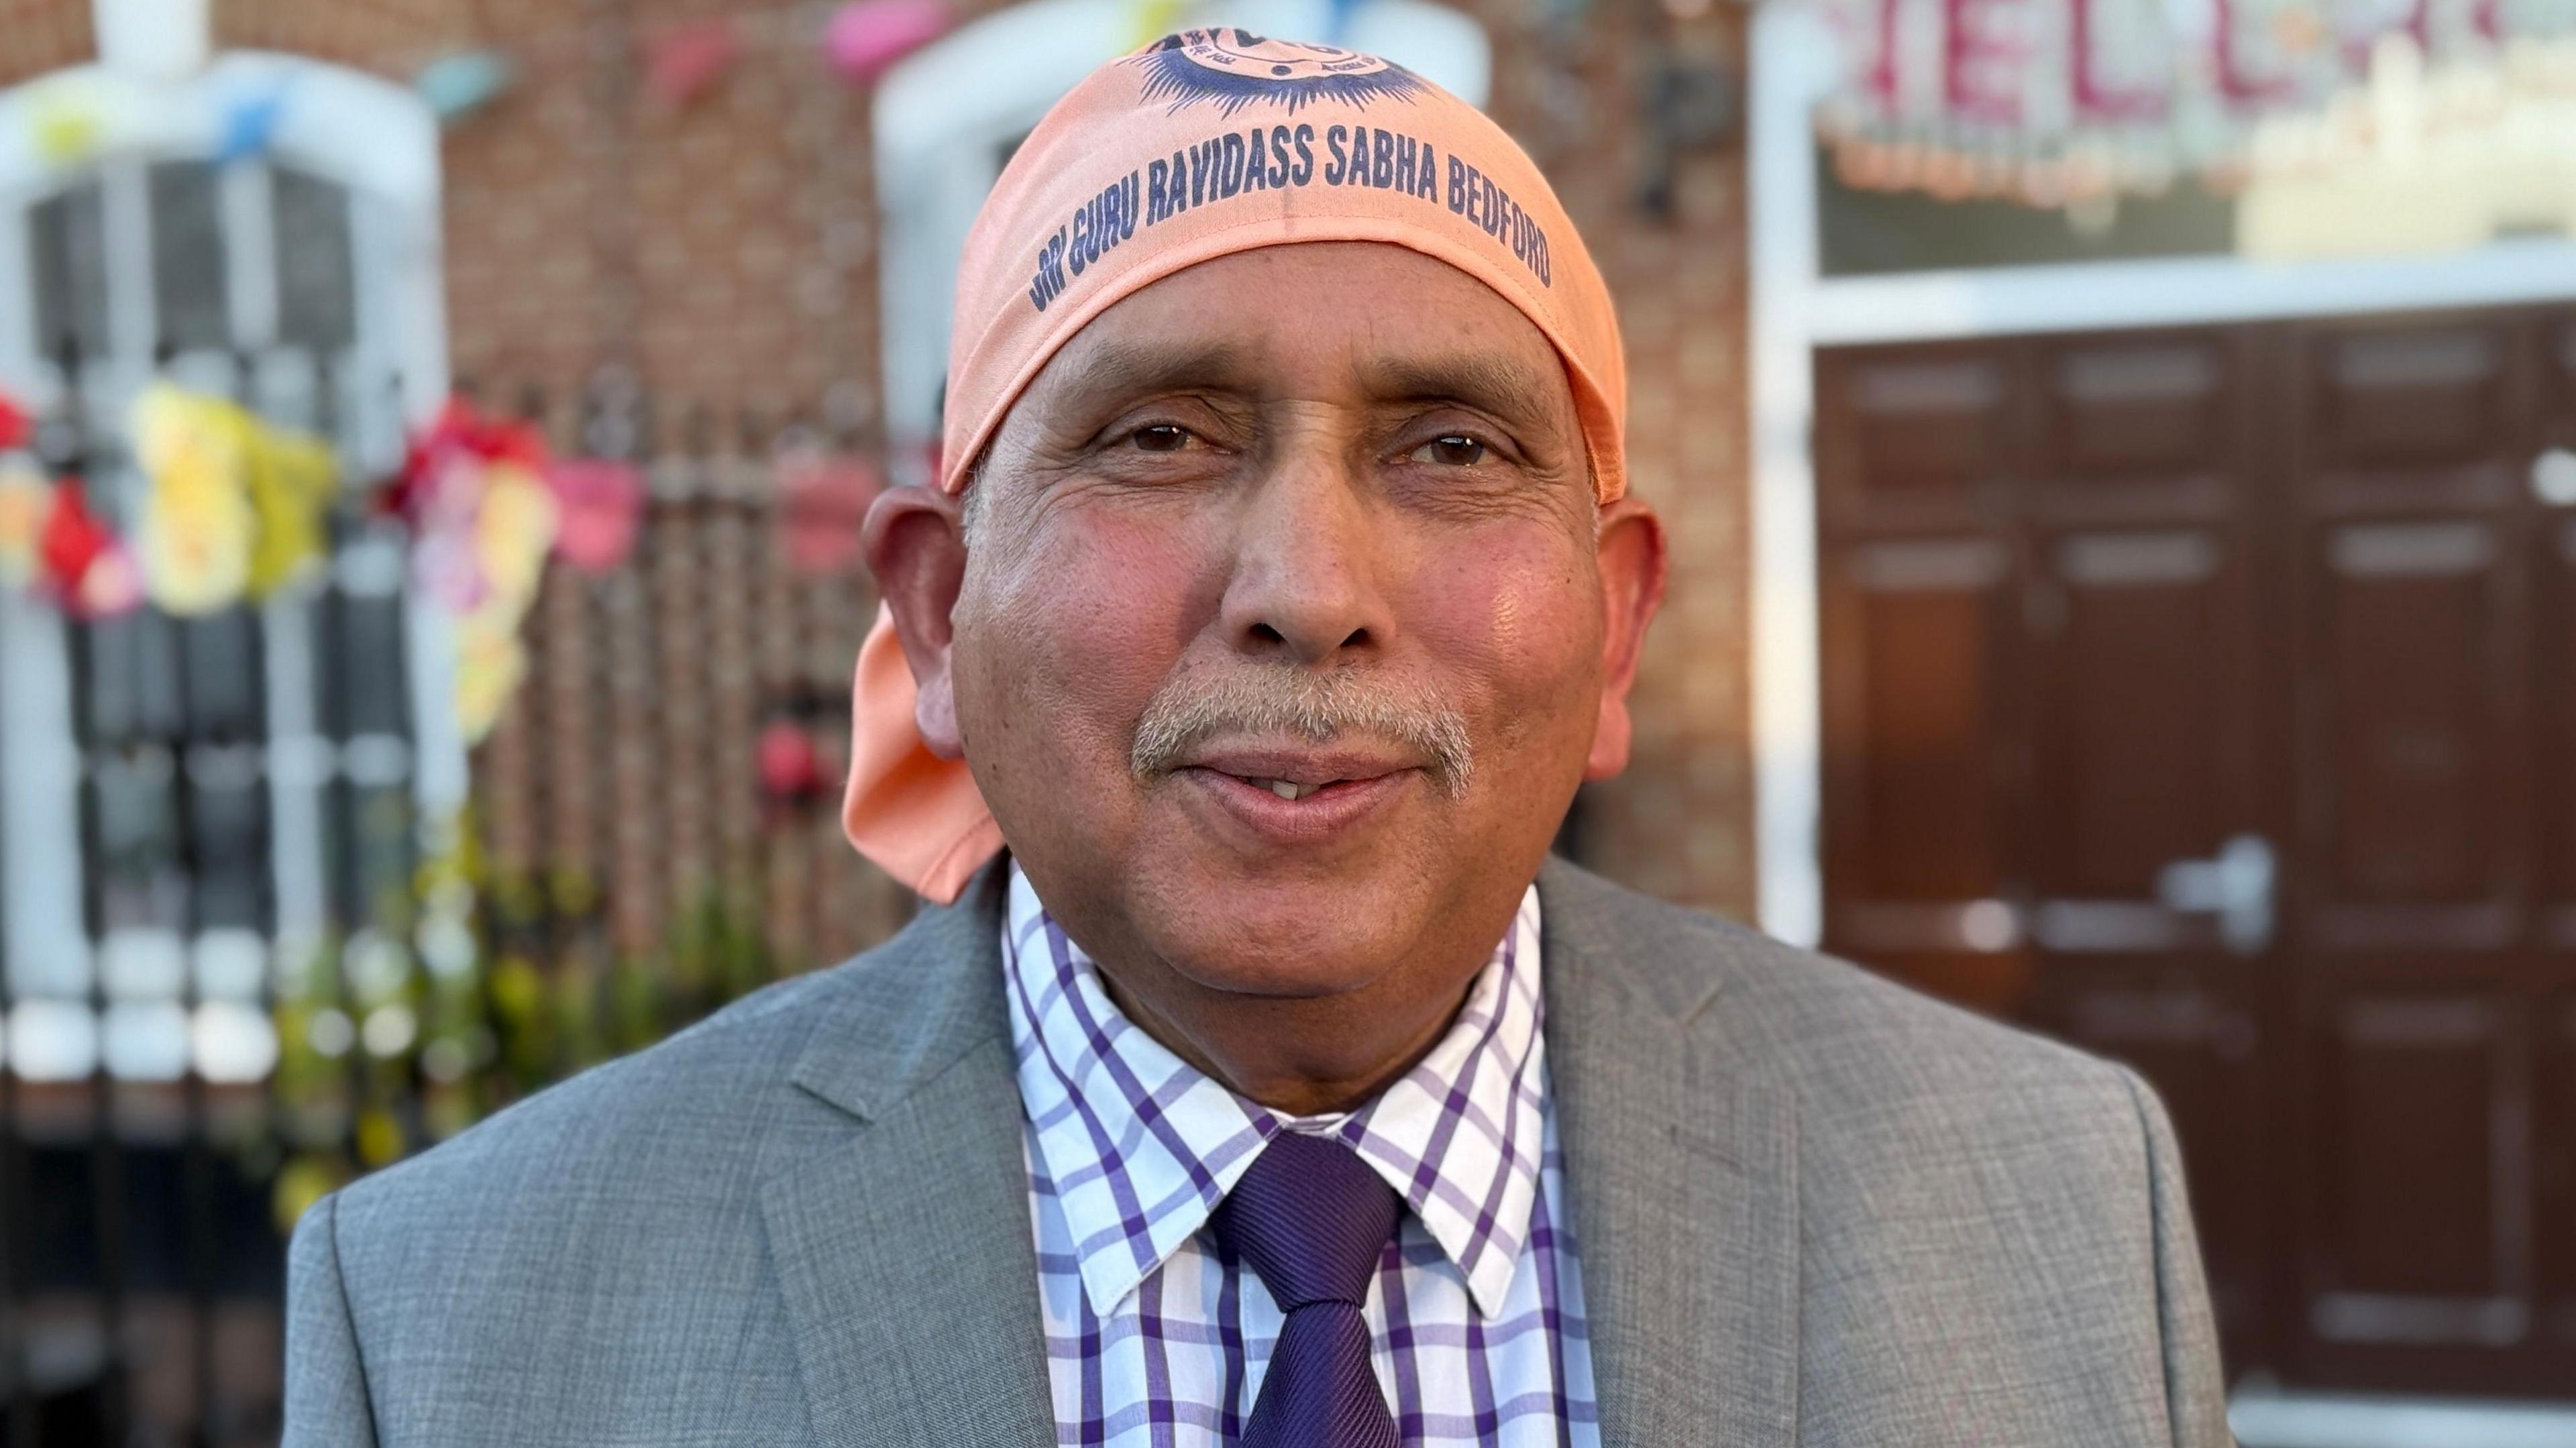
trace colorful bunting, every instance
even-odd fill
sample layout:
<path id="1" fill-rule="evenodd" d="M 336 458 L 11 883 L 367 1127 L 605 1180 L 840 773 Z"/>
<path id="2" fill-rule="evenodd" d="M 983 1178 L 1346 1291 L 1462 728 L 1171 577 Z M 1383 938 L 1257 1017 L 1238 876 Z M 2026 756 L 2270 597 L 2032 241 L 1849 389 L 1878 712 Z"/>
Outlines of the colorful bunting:
<path id="1" fill-rule="evenodd" d="M 227 106 L 217 147 L 217 161 L 227 164 L 261 157 L 270 149 L 285 101 L 285 91 L 282 87 L 267 92 L 237 97 Z"/>
<path id="2" fill-rule="evenodd" d="M 1816 117 L 1841 179 L 1857 188 L 1922 190 L 1944 199 L 1993 194 L 2048 207 L 2163 190 L 2187 174 L 2223 190 L 2241 182 L 2267 128 L 2285 119 L 2328 116 L 2396 70 L 2421 79 L 2422 109 L 2436 128 L 2494 111 L 2507 81 L 2565 95 L 2576 88 L 2576 6 L 2464 0 L 2389 5 L 2375 0 L 2225 0 L 2213 6 L 2164 4 L 2161 0 L 1822 0 L 1817 9 L 1838 41 L 1840 76 Z M 2387 122 L 2357 115 L 2363 135 Z"/>
<path id="3" fill-rule="evenodd" d="M 947 7 L 938 0 L 856 0 L 840 7 L 827 22 L 823 45 L 829 61 L 846 79 L 871 85 L 898 61 L 945 33 L 953 20 Z"/>
<path id="4" fill-rule="evenodd" d="M 495 51 L 481 50 L 453 53 L 431 61 L 414 75 L 413 88 L 443 125 L 452 125 L 465 119 L 507 91 L 515 79 L 515 68 L 507 57 Z"/>
<path id="5" fill-rule="evenodd" d="M 107 129 L 99 107 L 85 90 L 57 82 L 34 101 L 33 136 L 37 155 L 50 166 L 66 169 L 88 160 L 96 151 Z"/>

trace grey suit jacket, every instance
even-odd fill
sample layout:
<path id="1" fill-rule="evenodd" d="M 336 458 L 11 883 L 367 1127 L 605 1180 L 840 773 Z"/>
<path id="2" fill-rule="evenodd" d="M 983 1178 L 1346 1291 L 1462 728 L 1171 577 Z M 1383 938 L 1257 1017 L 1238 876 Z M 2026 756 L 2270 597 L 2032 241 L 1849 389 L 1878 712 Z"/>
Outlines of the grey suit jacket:
<path id="1" fill-rule="evenodd" d="M 726 1445 L 1050 1444 L 1054 1441 L 998 943 L 1001 871 L 994 868 L 953 908 L 928 911 L 892 942 L 838 967 L 771 986 L 645 1052 L 589 1071 L 317 1204 L 292 1237 L 286 1444 L 706 1448 Z M 1969 1016 L 1860 972 L 1551 862 L 1540 877 L 1550 1060 L 1607 1445 L 2224 1445 L 2228 1440 L 2209 1310 L 2170 1125 L 2152 1094 L 2128 1071 Z"/>

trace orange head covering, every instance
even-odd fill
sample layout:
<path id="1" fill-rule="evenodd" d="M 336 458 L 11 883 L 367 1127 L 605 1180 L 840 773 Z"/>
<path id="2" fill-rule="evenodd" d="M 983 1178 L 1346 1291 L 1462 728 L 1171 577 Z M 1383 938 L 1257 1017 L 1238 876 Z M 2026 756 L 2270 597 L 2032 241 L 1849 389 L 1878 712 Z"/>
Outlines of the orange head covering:
<path id="1" fill-rule="evenodd" d="M 1399 66 L 1373 56 L 1224 29 L 1179 32 L 1100 67 L 1053 107 L 1010 160 L 967 237 L 957 283 L 939 486 L 956 493 L 1019 394 L 1067 340 L 1113 303 L 1178 270 L 1231 253 L 1303 241 L 1380 241 L 1416 250 L 1475 277 L 1527 316 L 1560 352 L 1576 406 L 1600 503 L 1622 495 L 1625 375 L 1614 311 L 1603 280 L 1547 182 L 1525 153 L 1480 111 Z M 948 903 L 1003 840 L 964 763 L 932 755 L 915 728 L 915 685 L 883 608 L 859 656 L 854 687 L 852 761 L 842 816 L 847 837 L 866 856 L 929 898 Z"/>

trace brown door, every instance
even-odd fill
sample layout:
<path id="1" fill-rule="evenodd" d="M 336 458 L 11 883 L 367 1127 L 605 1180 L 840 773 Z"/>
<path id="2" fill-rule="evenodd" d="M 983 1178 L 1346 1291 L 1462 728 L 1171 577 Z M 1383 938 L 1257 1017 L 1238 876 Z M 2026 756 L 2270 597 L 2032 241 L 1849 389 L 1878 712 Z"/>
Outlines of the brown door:
<path id="1" fill-rule="evenodd" d="M 2576 1171 L 2576 768 L 2576 457 L 2540 462 L 2553 439 L 2576 444 L 2576 331 L 2563 316 L 2504 315 L 2015 339 L 1833 352 L 1818 357 L 1828 947 L 2139 1066 L 2168 1100 L 2182 1138 L 2231 1369 L 2266 1367 L 2296 1381 L 2457 1391 L 2576 1391 Z"/>

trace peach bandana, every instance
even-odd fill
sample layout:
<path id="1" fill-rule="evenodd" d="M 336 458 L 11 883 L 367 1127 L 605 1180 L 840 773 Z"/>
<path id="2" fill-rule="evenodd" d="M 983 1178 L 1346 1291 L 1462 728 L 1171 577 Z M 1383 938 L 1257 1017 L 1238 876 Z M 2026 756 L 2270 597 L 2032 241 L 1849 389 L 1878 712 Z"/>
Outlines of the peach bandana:
<path id="1" fill-rule="evenodd" d="M 1056 104 L 1011 158 L 967 237 L 957 283 L 939 486 L 955 494 L 1020 393 L 1068 339 L 1116 301 L 1189 266 L 1244 250 L 1309 241 L 1382 241 L 1418 251 L 1478 279 L 1527 316 L 1560 352 L 1582 426 L 1599 502 L 1623 495 L 1624 368 L 1614 310 L 1602 278 L 1546 180 L 1518 145 L 1480 111 L 1397 65 L 1336 47 L 1262 38 L 1231 27 L 1175 33 L 1099 68 Z M 855 670 L 851 771 L 843 808 L 844 833 L 863 854 L 930 899 L 948 903 L 1003 842 L 964 762 L 933 756 L 915 728 L 915 685 L 882 607 Z"/>

